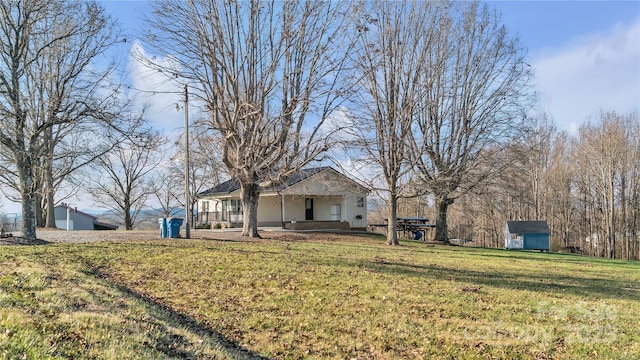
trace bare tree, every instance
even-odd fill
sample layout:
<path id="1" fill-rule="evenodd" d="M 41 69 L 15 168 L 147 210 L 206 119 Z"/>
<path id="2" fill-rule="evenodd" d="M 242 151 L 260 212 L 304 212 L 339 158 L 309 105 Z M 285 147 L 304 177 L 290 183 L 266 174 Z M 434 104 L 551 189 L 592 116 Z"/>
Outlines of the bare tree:
<path id="1" fill-rule="evenodd" d="M 447 209 L 458 198 L 501 171 L 500 153 L 503 145 L 519 134 L 524 114 L 531 102 L 530 82 L 532 74 L 525 58 L 525 52 L 516 38 L 510 38 L 500 20 L 500 16 L 484 4 L 454 2 L 447 13 L 440 18 L 438 24 L 438 38 L 430 49 L 429 62 L 424 66 L 425 72 L 424 94 L 410 139 L 415 157 L 415 168 L 424 188 L 434 194 L 437 208 L 435 239 L 448 242 L 447 221 Z"/>
<path id="2" fill-rule="evenodd" d="M 78 171 L 109 151 L 123 138 L 118 134 L 113 134 L 108 127 L 97 123 L 92 119 L 83 119 L 77 118 L 78 122 L 68 124 L 68 126 L 54 127 L 52 132 L 45 137 L 48 143 L 46 155 L 42 159 L 37 172 L 42 179 L 42 207 L 44 218 L 38 219 L 39 225 L 47 227 L 55 227 L 54 206 L 75 194 L 82 188 L 82 180 Z M 96 132 L 100 132 L 103 136 L 95 137 Z"/>
<path id="3" fill-rule="evenodd" d="M 0 124 L 0 143 L 6 148 L 13 163 L 22 205 L 22 228 L 24 237 L 36 238 L 36 213 L 39 208 L 36 202 L 41 198 L 45 187 L 47 194 L 47 202 L 53 206 L 52 195 L 55 187 L 52 166 L 56 141 L 54 135 L 67 126 L 91 119 L 109 122 L 114 118 L 109 110 L 119 102 L 114 91 L 103 91 L 112 68 L 108 66 L 101 72 L 92 64 L 100 57 L 117 41 L 117 30 L 114 24 L 104 13 L 103 9 L 94 2 L 27 0 L 8 0 L 0 3 L 0 12 L 4 21 L 0 24 L 0 115 L 3 120 Z"/>
<path id="4" fill-rule="evenodd" d="M 626 195 L 619 196 L 625 194 L 626 184 L 627 161 L 630 148 L 628 132 L 630 126 L 633 131 L 633 117 L 626 118 L 613 112 L 604 112 L 599 115 L 599 124 L 586 124 L 580 128 L 580 137 L 576 155 L 584 179 L 588 180 L 583 188 L 590 194 L 591 207 L 598 210 L 594 215 L 600 222 L 599 227 L 602 231 L 602 238 L 606 240 L 601 248 L 608 257 L 613 258 L 617 256 L 617 248 L 616 239 L 621 230 L 617 227 L 619 223 L 617 216 L 622 215 L 623 220 L 626 216 Z"/>
<path id="5" fill-rule="evenodd" d="M 637 259 L 640 240 L 638 236 L 639 212 L 639 145 L 640 124 L 635 113 L 623 115 L 610 111 L 598 113 L 592 121 L 582 126 L 575 138 L 564 132 L 557 132 L 551 121 L 540 117 L 536 126 L 522 133 L 521 137 L 513 137 L 505 147 L 506 153 L 511 159 L 509 169 L 497 177 L 489 179 L 461 197 L 450 208 L 450 219 L 459 223 L 472 222 L 474 226 L 474 241 L 480 246 L 502 247 L 502 231 L 507 220 L 523 220 L 537 218 L 547 220 L 550 226 L 552 250 L 561 250 L 596 256 Z"/>
<path id="6" fill-rule="evenodd" d="M 178 213 L 180 204 L 179 199 L 179 194 L 181 187 L 176 187 L 176 182 L 173 178 L 172 174 L 168 172 L 163 172 L 161 173 L 157 173 L 155 178 L 150 183 L 150 189 L 151 197 L 156 200 L 160 207 L 160 216 L 166 218 L 174 216 Z"/>
<path id="7" fill-rule="evenodd" d="M 239 179 L 244 213 L 243 235 L 257 238 L 257 205 L 261 187 L 284 181 L 290 175 L 322 154 L 328 148 L 329 134 L 323 125 L 344 94 L 340 88 L 347 83 L 339 81 L 350 43 L 346 37 L 350 23 L 345 13 L 348 9 L 344 2 L 312 1 L 260 1 L 224 2 L 189 0 L 165 0 L 157 3 L 149 23 L 153 29 L 148 38 L 148 44 L 158 53 L 168 56 L 174 65 L 166 66 L 147 58 L 147 65 L 188 80 L 195 89 L 194 95 L 204 102 L 210 114 L 210 127 L 221 136 L 222 160 L 231 176 Z"/>
<path id="8" fill-rule="evenodd" d="M 357 31 L 359 35 L 355 52 L 355 69 L 360 82 L 355 97 L 355 104 L 351 112 L 353 125 L 347 129 L 352 138 L 352 146 L 361 151 L 358 155 L 381 169 L 385 183 L 387 211 L 387 245 L 398 245 L 396 226 L 398 200 L 403 194 L 401 178 L 411 170 L 406 142 L 411 131 L 414 117 L 424 92 L 423 85 L 430 54 L 438 29 L 437 23 L 441 12 L 447 6 L 433 2 L 379 2 L 361 4 L 362 11 L 358 15 Z"/>
<path id="9" fill-rule="evenodd" d="M 552 230 L 552 237 L 559 237 L 561 246 L 565 248 L 572 246 L 577 249 L 582 249 L 582 245 L 575 239 L 571 241 L 572 233 L 571 229 L 574 222 L 574 209 L 575 201 L 574 197 L 575 179 L 575 174 L 574 165 L 571 160 L 572 154 L 572 147 L 569 135 L 565 132 L 561 132 L 553 135 L 550 140 L 551 144 L 551 148 L 550 163 L 545 176 L 547 183 L 547 189 L 543 195 L 546 199 L 545 217 L 552 220 L 550 226 Z"/>
<path id="10" fill-rule="evenodd" d="M 626 211 L 624 232 L 626 239 L 626 245 L 627 259 L 640 259 L 640 123 L 637 112 L 626 116 L 627 125 L 628 147 L 625 170 L 626 181 L 623 186 L 624 191 L 621 197 L 626 203 Z"/>
<path id="11" fill-rule="evenodd" d="M 138 216 L 145 205 L 148 198 L 153 192 L 152 179 L 151 175 L 163 158 L 159 154 L 160 145 L 164 140 L 158 133 L 151 131 L 147 133 L 142 133 L 124 142 L 117 147 L 114 152 L 98 158 L 94 170 L 104 175 L 94 179 L 90 191 L 96 201 L 114 212 L 123 215 L 125 230 L 132 230 L 135 225 Z"/>
<path id="12" fill-rule="evenodd" d="M 221 140 L 217 135 L 207 130 L 209 126 L 208 122 L 202 121 L 197 121 L 191 128 L 190 136 L 192 137 L 190 149 L 189 200 L 190 214 L 196 214 L 196 208 L 198 201 L 198 194 L 220 183 L 228 178 L 226 169 L 221 159 L 222 155 L 218 146 Z M 174 154 L 168 170 L 171 173 L 170 178 L 174 188 L 179 189 L 184 189 L 184 158 L 185 160 L 183 141 L 180 137 L 174 145 Z M 180 205 L 185 206 L 182 196 L 175 196 Z"/>

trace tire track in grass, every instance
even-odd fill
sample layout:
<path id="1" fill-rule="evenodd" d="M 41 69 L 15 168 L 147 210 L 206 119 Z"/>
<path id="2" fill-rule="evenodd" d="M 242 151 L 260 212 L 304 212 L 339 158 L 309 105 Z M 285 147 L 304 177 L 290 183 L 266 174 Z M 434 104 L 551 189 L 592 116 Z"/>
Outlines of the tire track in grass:
<path id="1" fill-rule="evenodd" d="M 247 360 L 260 360 L 269 359 L 247 349 L 242 347 L 232 342 L 221 334 L 201 324 L 189 316 L 182 314 L 144 294 L 140 293 L 114 281 L 98 267 L 93 266 L 92 264 L 86 263 L 86 268 L 85 273 L 105 283 L 109 286 L 113 287 L 126 296 L 134 299 L 143 306 L 145 310 L 154 320 L 167 329 L 172 328 L 181 328 L 198 337 L 202 341 L 206 342 L 213 348 L 221 352 L 230 359 Z M 165 349 L 170 355 L 182 355 L 176 352 L 176 349 Z M 177 342 L 182 342 L 186 340 L 184 337 L 176 336 Z"/>

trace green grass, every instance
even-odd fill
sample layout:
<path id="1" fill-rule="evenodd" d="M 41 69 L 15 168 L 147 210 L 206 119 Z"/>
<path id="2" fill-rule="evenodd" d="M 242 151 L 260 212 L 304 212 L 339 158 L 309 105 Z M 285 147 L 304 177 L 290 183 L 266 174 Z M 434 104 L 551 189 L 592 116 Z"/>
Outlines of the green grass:
<path id="1" fill-rule="evenodd" d="M 319 235 L 313 240 L 281 241 L 276 240 L 243 242 L 204 240 L 180 240 L 0 248 L 0 358 L 57 358 L 81 357 L 86 358 L 233 358 L 250 355 L 224 341 L 266 357 L 287 359 L 308 358 L 324 359 L 487 358 L 640 359 L 640 263 L 568 255 L 438 246 L 406 241 L 399 247 L 388 247 L 380 237 Z"/>

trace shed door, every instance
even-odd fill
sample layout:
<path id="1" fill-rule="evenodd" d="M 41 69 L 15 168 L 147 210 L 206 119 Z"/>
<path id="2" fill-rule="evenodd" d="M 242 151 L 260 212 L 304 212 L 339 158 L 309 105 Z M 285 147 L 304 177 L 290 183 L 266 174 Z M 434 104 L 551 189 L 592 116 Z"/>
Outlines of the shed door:
<path id="1" fill-rule="evenodd" d="M 550 250 L 549 238 L 549 234 L 525 234 L 524 248 L 530 250 Z"/>
<path id="2" fill-rule="evenodd" d="M 306 198 L 305 201 L 305 220 L 312 220 L 314 219 L 313 206 L 313 199 L 311 198 Z"/>

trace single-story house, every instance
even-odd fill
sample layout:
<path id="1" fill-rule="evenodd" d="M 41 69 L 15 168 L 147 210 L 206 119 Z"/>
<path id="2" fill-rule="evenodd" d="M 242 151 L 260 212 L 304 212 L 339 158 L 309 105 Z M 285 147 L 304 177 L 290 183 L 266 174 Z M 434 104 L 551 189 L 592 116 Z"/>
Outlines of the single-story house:
<path id="1" fill-rule="evenodd" d="M 546 221 L 507 221 L 505 232 L 505 248 L 510 249 L 535 250 L 543 250 L 548 251 L 550 248 L 550 232 L 548 224 Z"/>
<path id="2" fill-rule="evenodd" d="M 54 207 L 55 215 L 55 223 L 57 228 L 72 230 L 116 230 L 118 226 L 97 221 L 97 217 L 83 212 L 69 206 L 68 204 L 62 203 L 62 204 Z"/>
<path id="3" fill-rule="evenodd" d="M 358 228 L 367 229 L 367 200 L 368 188 L 328 166 L 303 169 L 290 176 L 285 183 L 275 186 L 261 189 L 258 205 L 258 226 L 275 226 L 292 229 L 321 229 L 336 228 L 341 229 Z M 240 184 L 236 179 L 232 179 L 198 194 L 197 215 L 196 225 L 206 223 L 213 224 L 217 223 L 229 227 L 240 227 L 243 222 L 243 213 Z"/>

